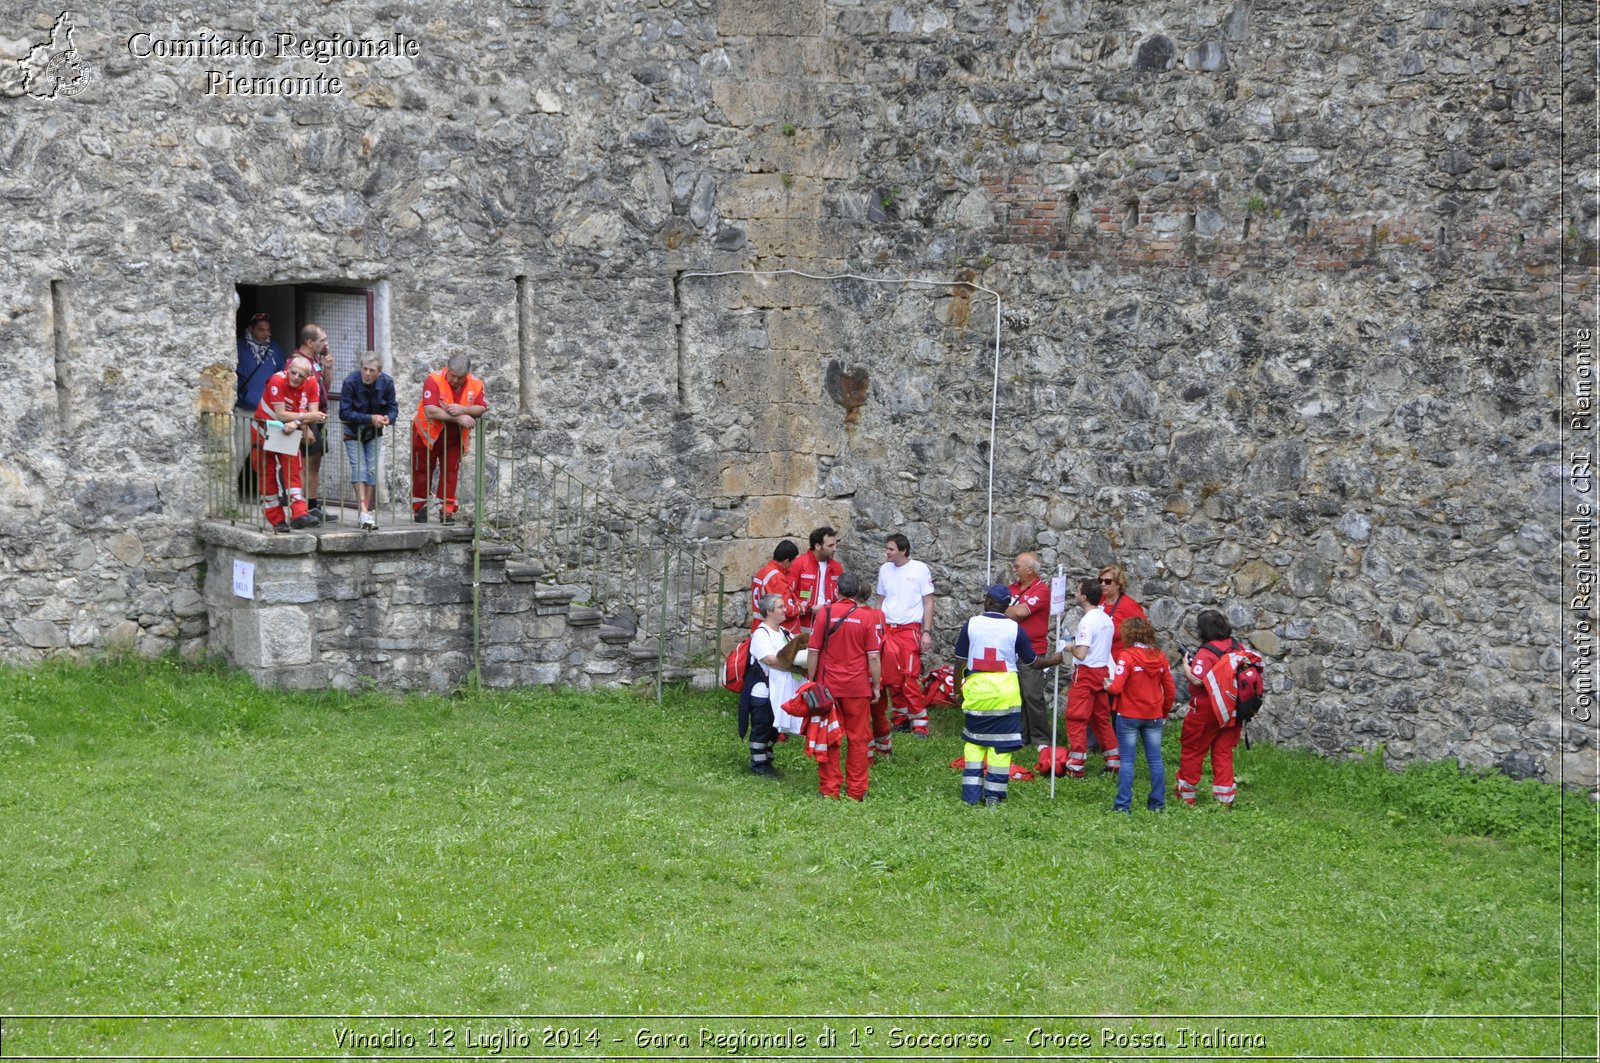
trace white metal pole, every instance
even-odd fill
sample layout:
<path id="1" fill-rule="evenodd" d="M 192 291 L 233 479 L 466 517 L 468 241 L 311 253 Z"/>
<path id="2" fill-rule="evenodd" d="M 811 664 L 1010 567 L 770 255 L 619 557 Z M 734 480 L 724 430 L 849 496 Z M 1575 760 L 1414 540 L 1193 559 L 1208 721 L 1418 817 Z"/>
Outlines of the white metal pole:
<path id="1" fill-rule="evenodd" d="M 1051 746 L 1050 769 L 1050 799 L 1054 800 L 1056 783 L 1055 760 L 1057 745 L 1059 710 L 1059 681 L 1062 664 L 1058 664 L 1053 671 L 1053 690 L 1051 700 Z M 1060 645 L 1062 618 L 1065 612 L 1063 608 L 1055 613 L 1055 637 L 1052 648 Z M 1064 580 L 1064 567 L 1058 563 L 1057 584 Z"/>

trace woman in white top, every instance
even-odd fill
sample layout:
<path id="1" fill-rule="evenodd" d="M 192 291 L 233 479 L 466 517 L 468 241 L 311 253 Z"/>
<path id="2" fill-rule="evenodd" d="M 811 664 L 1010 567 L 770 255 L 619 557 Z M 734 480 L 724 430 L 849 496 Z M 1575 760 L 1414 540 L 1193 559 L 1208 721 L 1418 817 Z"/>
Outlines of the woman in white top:
<path id="1" fill-rule="evenodd" d="M 777 658 L 791 637 L 779 628 L 787 618 L 782 595 L 768 594 L 761 598 L 762 623 L 752 632 L 750 646 L 751 666 L 762 671 L 751 690 L 753 713 L 750 736 L 751 772 L 758 774 L 773 774 L 772 749 L 777 729 L 798 735 L 804 720 L 783 711 L 781 706 L 793 697 L 801 681 Z"/>

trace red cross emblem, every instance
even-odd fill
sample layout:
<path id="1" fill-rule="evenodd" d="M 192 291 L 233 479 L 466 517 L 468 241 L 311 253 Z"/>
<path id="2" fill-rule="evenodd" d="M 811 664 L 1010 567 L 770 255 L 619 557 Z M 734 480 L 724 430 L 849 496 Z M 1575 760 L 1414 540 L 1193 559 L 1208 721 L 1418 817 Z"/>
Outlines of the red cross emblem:
<path id="1" fill-rule="evenodd" d="M 972 659 L 971 670 L 978 672 L 1004 672 L 1009 671 L 1007 664 L 1000 656 L 996 648 L 990 646 L 984 650 L 982 654 Z"/>

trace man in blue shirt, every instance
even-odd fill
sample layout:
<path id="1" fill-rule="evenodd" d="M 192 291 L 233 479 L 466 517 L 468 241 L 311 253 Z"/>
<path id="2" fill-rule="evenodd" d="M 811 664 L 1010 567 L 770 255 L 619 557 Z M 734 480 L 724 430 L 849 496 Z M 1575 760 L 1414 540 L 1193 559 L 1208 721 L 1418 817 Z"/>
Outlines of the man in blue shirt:
<path id="1" fill-rule="evenodd" d="M 250 318 L 245 331 L 238 340 L 236 371 L 235 441 L 238 452 L 243 456 L 238 481 L 240 498 L 249 502 L 256 496 L 260 458 L 251 454 L 251 438 L 247 427 L 257 408 L 268 380 L 275 374 L 286 370 L 287 360 L 281 348 L 271 340 L 271 325 L 269 315 L 259 311 Z"/>
<path id="2" fill-rule="evenodd" d="M 267 381 L 273 374 L 286 370 L 286 359 L 283 351 L 271 338 L 271 323 L 267 313 L 258 312 L 252 316 L 244 333 L 238 341 L 236 376 L 236 408 L 245 412 L 246 416 L 253 416 Z"/>
<path id="3" fill-rule="evenodd" d="M 339 411 L 344 427 L 343 440 L 350 468 L 350 479 L 355 488 L 360 508 L 359 526 L 363 530 L 375 530 L 375 488 L 379 441 L 385 427 L 393 424 L 398 416 L 396 391 L 392 377 L 382 372 L 382 357 L 375 352 L 369 351 L 362 356 L 359 369 L 349 374 L 342 384 Z"/>

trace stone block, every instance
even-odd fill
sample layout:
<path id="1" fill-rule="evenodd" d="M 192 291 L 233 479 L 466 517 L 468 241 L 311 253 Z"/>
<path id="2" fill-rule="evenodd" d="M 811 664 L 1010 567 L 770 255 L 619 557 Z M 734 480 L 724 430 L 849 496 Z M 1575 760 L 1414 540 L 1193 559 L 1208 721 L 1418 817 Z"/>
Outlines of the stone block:
<path id="1" fill-rule="evenodd" d="M 773 307 L 766 316 L 769 345 L 773 351 L 793 352 L 789 366 L 795 388 L 806 394 L 819 394 L 821 390 L 823 362 L 815 355 L 839 350 L 846 341 L 839 316 L 814 306 Z"/>
<path id="2" fill-rule="evenodd" d="M 821 35 L 824 25 L 824 0 L 721 0 L 717 7 L 717 31 L 721 36 L 734 37 L 751 36 L 804 37 Z"/>
<path id="3" fill-rule="evenodd" d="M 1272 585 L 1279 579 L 1279 573 L 1269 565 L 1259 560 L 1252 560 L 1244 565 L 1234 576 L 1234 585 L 1236 593 L 1243 597 L 1250 597 Z"/>
<path id="4" fill-rule="evenodd" d="M 144 560 L 145 555 L 143 545 L 137 536 L 127 533 L 117 533 L 108 537 L 106 541 L 107 552 L 129 568 L 136 567 Z"/>
<path id="5" fill-rule="evenodd" d="M 832 424 L 818 423 L 824 413 L 817 407 L 791 403 L 773 404 L 768 418 L 758 421 L 755 427 L 754 451 L 792 454 L 797 457 L 812 455 L 835 455 L 839 453 L 842 429 L 835 429 Z M 842 413 L 838 419 L 842 423 Z"/>
<path id="6" fill-rule="evenodd" d="M 317 548 L 320 552 L 333 554 L 354 553 L 377 553 L 395 551 L 415 551 L 439 540 L 442 530 L 427 526 L 407 528 L 385 527 L 371 532 L 351 531 L 323 532 L 317 538 Z"/>
<path id="7" fill-rule="evenodd" d="M 526 613 L 533 608 L 533 599 L 531 594 L 518 590 L 498 590 L 485 596 L 482 605 L 485 613 L 518 614 Z"/>
<path id="8" fill-rule="evenodd" d="M 563 638 L 568 630 L 565 609 L 558 613 L 542 614 L 523 618 L 524 638 L 533 640 L 551 640 Z"/>
<path id="9" fill-rule="evenodd" d="M 309 616 L 305 610 L 292 606 L 262 607 L 244 607 L 235 611 L 233 626 L 233 644 L 227 655 L 235 664 L 252 671 L 310 664 L 312 660 L 312 641 Z"/>
<path id="10" fill-rule="evenodd" d="M 202 542 L 237 554 L 265 556 L 291 556 L 313 554 L 317 548 L 317 541 L 314 536 L 306 534 L 281 535 L 269 532 L 263 533 L 249 526 L 228 524 L 217 521 L 202 521 L 196 530 Z"/>
<path id="11" fill-rule="evenodd" d="M 853 129 L 843 130 L 832 127 L 820 129 L 801 129 L 787 136 L 780 126 L 768 128 L 754 138 L 746 164 L 748 168 L 771 173 L 797 175 L 793 186 L 800 187 L 802 177 L 820 180 L 839 181 L 853 179 L 860 170 L 859 158 L 863 147 L 861 133 Z M 816 207 L 821 208 L 820 189 L 813 189 L 808 193 L 817 196 Z M 725 207 L 725 212 L 734 217 L 749 216 L 734 214 Z"/>
<path id="12" fill-rule="evenodd" d="M 56 623 L 32 619 L 17 619 L 12 622 L 12 628 L 25 644 L 33 648 L 46 649 L 68 646 L 68 631 Z"/>
<path id="13" fill-rule="evenodd" d="M 829 71 L 831 58 L 825 39 L 815 36 L 785 37 L 763 35 L 752 36 L 741 50 L 743 61 L 736 70 L 741 81 L 777 80 L 782 81 L 813 80 Z"/>
<path id="14" fill-rule="evenodd" d="M 258 579 L 254 588 L 255 602 L 264 605 L 291 604 L 306 604 L 319 601 L 323 598 L 317 582 L 313 579 L 270 580 L 264 581 Z"/>
<path id="15" fill-rule="evenodd" d="M 734 219 L 781 218 L 815 220 L 822 218 L 822 184 L 815 179 L 795 176 L 791 173 L 757 173 L 745 175 L 723 185 L 718 195 L 718 207 L 724 217 Z"/>
<path id="16" fill-rule="evenodd" d="M 846 225 L 836 221 L 778 217 L 774 218 L 755 218 L 742 222 L 748 245 L 761 255 L 803 259 L 836 259 L 846 257 L 850 252 L 853 241 L 852 233 Z"/>
<path id="17" fill-rule="evenodd" d="M 807 498 L 818 497 L 820 490 L 816 460 L 809 456 L 780 453 L 754 453 L 740 456 L 723 469 L 719 483 L 721 493 L 735 497 L 745 497 L 771 495 Z"/>

